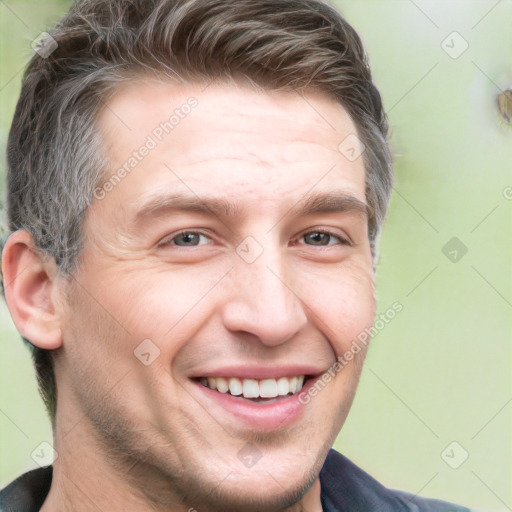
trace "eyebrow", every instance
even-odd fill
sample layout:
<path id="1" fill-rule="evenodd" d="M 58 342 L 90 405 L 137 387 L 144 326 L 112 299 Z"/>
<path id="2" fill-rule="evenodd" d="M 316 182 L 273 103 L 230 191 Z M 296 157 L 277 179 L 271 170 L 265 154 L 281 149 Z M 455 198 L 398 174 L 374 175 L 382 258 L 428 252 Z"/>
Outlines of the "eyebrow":
<path id="1" fill-rule="evenodd" d="M 213 197 L 205 197 L 201 198 L 193 194 L 163 194 L 152 197 L 145 203 L 140 208 L 135 215 L 134 222 L 137 224 L 150 217 L 154 217 L 179 212 L 189 212 L 198 213 L 220 217 L 233 217 L 239 215 L 239 207 L 234 203 L 225 199 Z"/>
<path id="2" fill-rule="evenodd" d="M 332 191 L 327 193 L 309 194 L 300 201 L 288 211 L 287 215 L 307 215 L 319 213 L 337 213 L 335 212 L 354 214 L 358 216 L 371 217 L 371 209 L 365 202 L 348 193 L 341 191 Z"/>
<path id="3" fill-rule="evenodd" d="M 147 200 L 135 214 L 134 221 L 137 225 L 149 218 L 180 212 L 191 212 L 224 218 L 241 216 L 241 206 L 224 198 L 212 197 L 200 197 L 194 194 L 180 193 L 178 194 L 164 194 L 156 195 Z M 327 193 L 309 194 L 305 196 L 294 205 L 284 214 L 283 218 L 288 216 L 309 215 L 320 213 L 346 213 L 369 218 L 371 213 L 370 207 L 364 202 L 352 195 L 342 191 L 331 191 Z"/>

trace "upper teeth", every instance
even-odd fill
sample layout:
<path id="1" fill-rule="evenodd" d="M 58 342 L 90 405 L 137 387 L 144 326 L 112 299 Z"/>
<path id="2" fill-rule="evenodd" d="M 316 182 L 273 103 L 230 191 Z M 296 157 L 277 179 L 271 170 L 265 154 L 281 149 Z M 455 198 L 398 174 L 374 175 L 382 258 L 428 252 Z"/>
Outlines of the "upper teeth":
<path id="1" fill-rule="evenodd" d="M 293 394 L 301 390 L 304 382 L 304 376 L 298 376 L 296 377 L 282 377 L 278 379 L 265 379 L 261 380 L 217 377 L 200 378 L 200 382 L 205 386 L 223 393 L 229 392 L 232 395 L 237 396 L 242 395 L 246 398 L 273 398 L 279 396 L 284 396 L 290 393 Z"/>

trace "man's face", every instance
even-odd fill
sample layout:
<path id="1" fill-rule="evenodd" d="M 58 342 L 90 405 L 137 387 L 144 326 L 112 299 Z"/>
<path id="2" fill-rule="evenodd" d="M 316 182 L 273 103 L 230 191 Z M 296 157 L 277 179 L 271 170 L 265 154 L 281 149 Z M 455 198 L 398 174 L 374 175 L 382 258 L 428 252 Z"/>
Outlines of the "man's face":
<path id="1" fill-rule="evenodd" d="M 114 186 L 103 187 L 90 207 L 84 223 L 85 241 L 81 267 L 72 278 L 68 309 L 63 328 L 64 350 L 56 361 L 60 411 L 65 409 L 86 443 L 93 439 L 94 451 L 111 464 L 113 455 L 134 482 L 147 477 L 144 492 L 166 499 L 182 497 L 199 510 L 207 504 L 225 510 L 276 509 L 296 500 L 313 482 L 350 409 L 364 357 L 363 350 L 327 384 L 319 385 L 320 377 L 373 320 L 375 310 L 372 266 L 365 209 L 365 170 L 362 158 L 346 159 L 337 146 L 356 129 L 346 111 L 324 96 L 289 93 L 260 93 L 232 85 L 200 87 L 138 81 L 119 90 L 99 117 L 110 159 L 106 180 L 147 143 L 152 149 Z M 169 134 L 154 130 L 193 95 L 193 108 L 182 108 L 179 120 Z M 297 392 L 304 378 L 303 393 L 316 386 L 322 389 L 305 404 Z"/>

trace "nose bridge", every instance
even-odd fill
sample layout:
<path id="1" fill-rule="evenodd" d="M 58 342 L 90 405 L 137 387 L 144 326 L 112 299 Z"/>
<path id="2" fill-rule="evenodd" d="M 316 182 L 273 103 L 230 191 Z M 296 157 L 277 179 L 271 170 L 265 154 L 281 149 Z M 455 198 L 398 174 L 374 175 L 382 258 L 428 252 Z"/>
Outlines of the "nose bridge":
<path id="1" fill-rule="evenodd" d="M 242 257 L 238 258 L 233 269 L 234 286 L 232 303 L 228 307 L 228 313 L 225 319 L 229 329 L 250 332 L 259 338 L 263 343 L 274 345 L 284 342 L 292 337 L 307 321 L 300 298 L 296 294 L 293 289 L 293 283 L 288 282 L 286 274 L 286 263 L 281 250 L 274 244 L 268 243 L 265 247 L 261 246 L 260 253 L 254 261 L 246 260 Z"/>
<path id="2" fill-rule="evenodd" d="M 262 261 L 254 267 L 252 287 L 254 301 L 254 305 L 257 309 L 264 308 L 270 308 L 274 311 L 283 313 L 297 300 L 297 296 L 293 294 L 289 283 L 286 283 L 283 268 L 280 261 L 272 260 L 274 261 Z"/>
<path id="3" fill-rule="evenodd" d="M 278 250 L 272 248 L 267 244 L 261 254 L 254 262 L 250 263 L 243 261 L 239 263 L 238 267 L 240 278 L 239 284 L 245 301 L 251 304 L 255 311 L 272 309 L 268 306 L 273 305 L 273 311 L 284 313 L 287 308 L 291 305 L 294 297 L 290 289 L 285 280 L 283 262 Z M 267 310 L 266 315 L 270 314 Z"/>

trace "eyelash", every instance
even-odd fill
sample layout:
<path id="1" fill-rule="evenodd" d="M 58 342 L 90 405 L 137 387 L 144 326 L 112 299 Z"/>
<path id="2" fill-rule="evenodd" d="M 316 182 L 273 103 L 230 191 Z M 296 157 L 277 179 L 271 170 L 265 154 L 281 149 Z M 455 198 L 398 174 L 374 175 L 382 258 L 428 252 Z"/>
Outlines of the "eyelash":
<path id="1" fill-rule="evenodd" d="M 207 238 L 211 239 L 210 235 L 202 231 L 198 230 L 197 231 L 191 230 L 186 230 L 179 232 L 170 238 L 167 238 L 157 245 L 160 247 L 173 246 L 179 249 L 187 249 L 187 246 L 179 246 L 172 243 L 180 236 L 186 234 L 193 234 L 203 236 Z M 352 243 L 349 238 L 332 232 L 327 230 L 318 229 L 314 229 L 303 233 L 296 239 L 294 243 L 307 235 L 312 233 L 329 235 L 331 237 L 337 239 L 340 245 L 348 246 L 352 246 Z M 314 247 L 320 247 L 324 248 L 332 246 L 338 244 L 333 244 L 321 245 L 317 246 L 310 244 L 304 244 Z M 191 247 L 198 247 L 196 246 L 188 246 Z"/>

